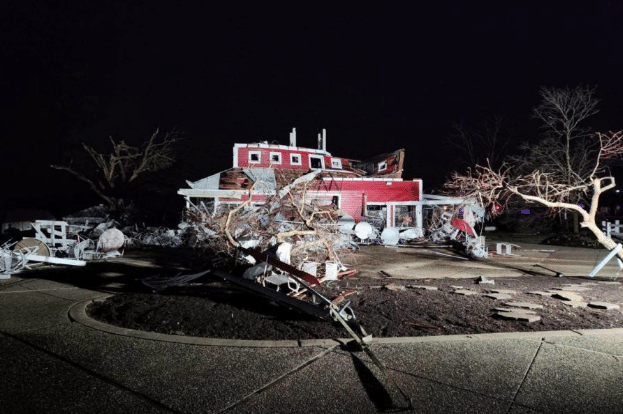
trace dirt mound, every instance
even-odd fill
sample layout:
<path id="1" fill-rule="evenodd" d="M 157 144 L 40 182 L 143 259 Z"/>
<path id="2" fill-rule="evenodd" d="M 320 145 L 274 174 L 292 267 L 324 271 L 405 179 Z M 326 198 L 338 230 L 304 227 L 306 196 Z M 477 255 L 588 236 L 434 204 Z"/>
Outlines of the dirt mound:
<path id="1" fill-rule="evenodd" d="M 574 308 L 555 298 L 527 293 L 559 288 L 564 284 L 585 286 L 578 293 L 587 301 L 602 301 L 622 304 L 623 284 L 602 281 L 592 284 L 596 280 L 568 277 L 522 276 L 515 278 L 498 278 L 494 286 L 475 283 L 473 279 L 398 280 L 356 279 L 342 280 L 331 287 L 334 297 L 340 290 L 356 288 L 358 293 L 349 297 L 358 322 L 370 333 L 377 337 L 393 337 L 527 331 L 540 331 L 623 327 L 623 313 L 619 310 L 606 310 L 587 308 Z M 335 322 L 322 320 L 275 304 L 258 296 L 231 288 L 219 281 L 198 285 L 173 288 L 163 293 L 132 293 L 117 295 L 90 306 L 86 311 L 95 319 L 121 327 L 168 334 L 232 339 L 283 340 L 348 337 L 344 329 Z M 511 301 L 530 302 L 544 306 L 536 312 L 542 319 L 531 323 L 504 320 L 496 317 L 493 309 L 501 306 L 508 301 L 491 299 L 484 295 L 495 289 L 515 290 Z M 458 284 L 477 293 L 466 296 L 455 293 Z M 438 288 L 434 291 L 417 288 L 415 284 Z M 392 290 L 381 286 L 390 284 L 395 285 Z"/>

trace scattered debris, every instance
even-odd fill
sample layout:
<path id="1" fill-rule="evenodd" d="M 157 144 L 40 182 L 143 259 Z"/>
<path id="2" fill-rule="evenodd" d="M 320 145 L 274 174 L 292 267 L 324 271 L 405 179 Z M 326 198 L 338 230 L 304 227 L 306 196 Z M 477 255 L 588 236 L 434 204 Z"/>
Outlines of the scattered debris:
<path id="1" fill-rule="evenodd" d="M 333 305 L 338 305 L 343 302 L 346 298 L 350 296 L 358 293 L 358 291 L 354 289 L 349 289 L 351 290 L 345 290 L 339 293 L 332 301 Z"/>
<path id="2" fill-rule="evenodd" d="M 473 200 L 452 198 L 439 196 L 435 196 L 435 201 L 430 200 L 430 205 L 436 207 L 431 218 L 429 227 L 431 230 L 429 237 L 431 241 L 437 242 L 441 242 L 449 240 L 461 242 L 465 246 L 467 254 L 473 257 L 480 258 L 484 258 L 488 257 L 488 250 L 487 250 L 484 236 L 478 236 L 474 229 L 475 225 L 484 221 L 485 215 L 485 209 Z M 428 196 L 429 200 L 434 197 Z"/>
<path id="3" fill-rule="evenodd" d="M 538 321 L 542 318 L 540 316 L 528 313 L 524 311 L 513 310 L 509 312 L 496 312 L 496 316 L 506 319 L 516 320 L 522 322 L 527 322 L 529 323 Z"/>
<path id="4" fill-rule="evenodd" d="M 513 294 L 517 294 L 517 292 L 516 290 L 502 289 L 490 289 L 490 292 L 495 293 L 499 293 L 512 295 Z"/>
<path id="5" fill-rule="evenodd" d="M 121 231 L 111 227 L 113 222 L 103 222 L 90 217 L 82 221 L 73 219 L 73 223 L 90 223 L 97 226 L 95 228 L 82 224 L 71 224 L 66 221 L 42 220 L 34 221 L 31 225 L 35 232 L 35 238 L 26 237 L 11 246 L 6 244 L 0 247 L 0 273 L 6 278 L 26 267 L 28 262 L 34 262 L 65 265 L 84 266 L 87 260 L 99 259 L 120 256 L 119 250 L 124 246 L 126 239 Z M 84 235 L 89 232 L 92 238 Z"/>
<path id="6" fill-rule="evenodd" d="M 527 302 L 507 302 L 503 304 L 506 306 L 521 308 L 530 309 L 542 309 L 543 305 L 536 304 Z"/>
<path id="7" fill-rule="evenodd" d="M 512 296 L 508 294 L 500 293 L 489 293 L 484 295 L 486 297 L 498 300 L 504 299 L 508 299 L 512 298 Z"/>
<path id="8" fill-rule="evenodd" d="M 454 293 L 462 295 L 477 295 L 480 293 L 475 291 L 464 289 L 458 289 L 460 290 L 456 290 L 452 293 Z"/>
<path id="9" fill-rule="evenodd" d="M 394 291 L 402 291 L 406 290 L 406 286 L 402 285 L 395 284 L 393 283 L 389 283 L 391 284 L 384 285 L 383 288 L 387 290 Z"/>
<path id="10" fill-rule="evenodd" d="M 583 308 L 587 307 L 588 303 L 587 302 L 577 301 L 564 301 L 560 302 L 567 306 L 569 306 L 573 308 Z"/>
<path id="11" fill-rule="evenodd" d="M 477 283 L 480 284 L 487 284 L 494 285 L 495 283 L 495 281 L 484 276 L 480 276 L 477 280 Z"/>
<path id="12" fill-rule="evenodd" d="M 493 310 L 497 312 L 515 312 L 519 311 L 517 309 L 509 308 L 503 308 L 499 307 L 501 308 L 494 308 Z M 523 313 L 535 315 L 536 313 L 536 312 L 529 310 L 522 310 L 519 312 L 523 312 Z"/>
<path id="13" fill-rule="evenodd" d="M 590 289 L 591 288 L 578 285 L 564 285 L 566 286 L 562 286 L 553 288 L 553 290 L 567 291 L 576 292 L 580 292 L 590 290 Z"/>
<path id="14" fill-rule="evenodd" d="M 622 243 L 618 243 L 594 268 L 589 274 L 589 277 L 593 277 L 612 259 L 619 251 L 622 247 Z M 619 269 L 623 269 L 623 263 L 617 256 L 617 262 L 619 266 Z"/>
<path id="15" fill-rule="evenodd" d="M 565 301 L 583 302 L 583 297 L 577 294 L 572 292 L 568 292 L 560 291 L 561 292 L 556 292 L 552 294 L 552 297 L 558 299 Z"/>
<path id="16" fill-rule="evenodd" d="M 434 291 L 438 290 L 438 288 L 434 286 L 420 285 L 408 285 L 405 287 L 415 289 L 421 289 L 425 290 Z"/>
<path id="17" fill-rule="evenodd" d="M 10 278 L 10 275 L 19 271 L 25 267 L 31 257 L 33 257 L 37 251 L 37 247 L 26 247 L 22 249 L 15 250 L 11 250 L 12 245 L 7 242 L 0 246 L 0 279 L 6 279 Z"/>
<path id="18" fill-rule="evenodd" d="M 496 253 L 499 255 L 513 255 L 512 251 L 512 247 L 516 247 L 519 248 L 520 246 L 509 243 L 500 242 L 496 242 Z"/>
<path id="19" fill-rule="evenodd" d="M 552 292 L 536 291 L 527 292 L 527 294 L 529 294 L 543 296 L 551 297 L 553 294 Z"/>

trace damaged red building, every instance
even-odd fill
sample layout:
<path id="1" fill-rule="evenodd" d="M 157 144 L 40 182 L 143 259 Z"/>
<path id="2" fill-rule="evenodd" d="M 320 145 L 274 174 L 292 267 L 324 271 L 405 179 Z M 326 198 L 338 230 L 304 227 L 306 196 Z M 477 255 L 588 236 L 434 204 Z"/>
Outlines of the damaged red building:
<path id="1" fill-rule="evenodd" d="M 296 143 L 296 130 L 292 129 L 289 145 L 270 144 L 266 142 L 247 144 L 234 144 L 232 168 L 193 182 L 187 181 L 189 188 L 180 189 L 177 193 L 186 197 L 188 204 L 201 201 L 213 203 L 215 211 L 224 204 L 237 205 L 250 199 L 252 204 L 263 203 L 269 195 L 276 195 L 286 192 L 289 186 L 304 182 L 308 184 L 308 196 L 319 206 L 333 204 L 356 221 L 371 221 L 379 227 L 412 227 L 422 234 L 422 206 L 429 204 L 454 203 L 450 200 L 422 195 L 422 179 L 403 180 L 402 175 L 405 153 L 403 149 L 373 157 L 363 161 L 334 156 L 326 150 L 326 130 L 318 135 L 318 149 L 298 147 Z"/>

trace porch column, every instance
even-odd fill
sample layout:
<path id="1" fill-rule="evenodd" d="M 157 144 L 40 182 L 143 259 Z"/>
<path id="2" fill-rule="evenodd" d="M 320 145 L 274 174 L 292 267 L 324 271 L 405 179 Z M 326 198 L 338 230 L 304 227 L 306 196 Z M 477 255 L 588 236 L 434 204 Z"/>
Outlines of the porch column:
<path id="1" fill-rule="evenodd" d="M 416 205 L 416 212 L 415 216 L 416 220 L 416 226 L 417 228 L 421 228 L 423 227 L 423 223 L 422 212 L 423 209 L 421 204 L 417 204 L 419 205 Z"/>

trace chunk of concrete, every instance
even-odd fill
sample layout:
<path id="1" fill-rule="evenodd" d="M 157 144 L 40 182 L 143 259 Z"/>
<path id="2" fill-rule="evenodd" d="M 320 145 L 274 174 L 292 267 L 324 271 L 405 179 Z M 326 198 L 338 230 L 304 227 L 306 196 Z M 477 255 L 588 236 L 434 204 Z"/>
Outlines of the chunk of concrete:
<path id="1" fill-rule="evenodd" d="M 535 322 L 541 319 L 539 315 L 530 314 L 524 311 L 512 311 L 510 312 L 499 312 L 495 314 L 504 319 L 516 320 L 523 322 Z"/>
<path id="2" fill-rule="evenodd" d="M 382 287 L 387 290 L 394 291 L 402 291 L 406 290 L 406 287 L 404 285 L 400 285 L 392 283 L 385 285 Z"/>
<path id="3" fill-rule="evenodd" d="M 609 310 L 614 309 L 620 309 L 619 305 L 606 302 L 591 302 L 587 304 L 590 307 L 600 309 L 605 309 Z"/>
<path id="4" fill-rule="evenodd" d="M 454 293 L 462 295 L 476 295 L 480 293 L 478 292 L 477 292 L 465 289 L 458 289 L 460 290 L 455 290 Z"/>
<path id="5" fill-rule="evenodd" d="M 559 299 L 566 301 L 570 301 L 583 302 L 583 297 L 575 293 L 571 292 L 569 292 L 559 291 L 552 294 L 553 299 L 554 298 Z"/>
<path id="6" fill-rule="evenodd" d="M 536 304 L 527 302 L 507 302 L 503 305 L 507 306 L 519 308 L 530 309 L 542 309 L 543 305 Z"/>
<path id="7" fill-rule="evenodd" d="M 514 294 L 518 293 L 514 290 L 500 289 L 490 289 L 490 292 L 495 293 L 509 294 Z"/>
<path id="8" fill-rule="evenodd" d="M 494 308 L 493 310 L 497 312 L 521 312 L 526 314 L 535 315 L 536 315 L 536 312 L 529 310 L 521 310 L 509 308 Z"/>
<path id="9" fill-rule="evenodd" d="M 511 295 L 503 293 L 490 293 L 483 295 L 486 297 L 498 300 L 503 299 L 511 299 L 512 297 Z"/>
<path id="10" fill-rule="evenodd" d="M 429 290 L 434 291 L 438 290 L 438 288 L 434 286 L 420 285 L 408 285 L 406 286 L 407 288 L 418 289 Z"/>
<path id="11" fill-rule="evenodd" d="M 578 292 L 590 290 L 591 288 L 584 286 L 574 285 L 576 286 L 562 286 L 553 288 L 553 290 L 563 291 Z"/>
<path id="12" fill-rule="evenodd" d="M 554 294 L 550 292 L 540 291 L 532 291 L 530 292 L 526 292 L 529 294 L 543 296 L 551 297 Z"/>
<path id="13" fill-rule="evenodd" d="M 569 301 L 563 301 L 560 303 L 562 303 L 567 306 L 569 306 L 573 308 L 585 308 L 588 304 L 587 302 Z"/>

